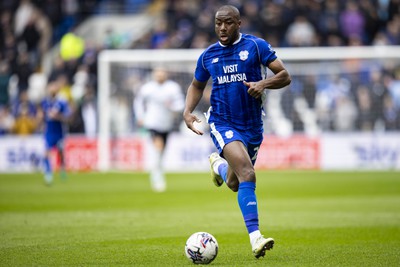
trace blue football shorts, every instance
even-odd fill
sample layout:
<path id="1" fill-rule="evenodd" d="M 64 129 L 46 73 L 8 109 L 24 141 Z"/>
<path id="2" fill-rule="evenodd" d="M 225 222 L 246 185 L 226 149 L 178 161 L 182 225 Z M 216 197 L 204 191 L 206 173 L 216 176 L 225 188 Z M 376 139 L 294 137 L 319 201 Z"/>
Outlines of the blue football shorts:
<path id="1" fill-rule="evenodd" d="M 263 132 L 262 128 L 259 129 L 241 130 L 228 125 L 224 125 L 216 123 L 210 123 L 211 130 L 210 135 L 215 145 L 218 150 L 220 155 L 222 155 L 223 147 L 227 144 L 234 141 L 239 141 L 243 143 L 247 149 L 249 155 L 253 165 L 254 165 L 257 157 L 258 151 L 263 140 Z"/>
<path id="2" fill-rule="evenodd" d="M 46 150 L 53 148 L 63 149 L 63 136 L 57 135 L 45 135 L 45 144 Z"/>

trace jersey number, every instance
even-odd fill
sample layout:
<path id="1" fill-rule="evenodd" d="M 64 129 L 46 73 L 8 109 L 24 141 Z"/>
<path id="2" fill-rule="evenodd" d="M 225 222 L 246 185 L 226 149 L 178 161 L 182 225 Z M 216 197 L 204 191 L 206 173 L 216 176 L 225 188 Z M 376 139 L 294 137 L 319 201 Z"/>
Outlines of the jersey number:
<path id="1" fill-rule="evenodd" d="M 258 151 L 259 151 L 259 147 L 255 147 L 254 150 L 255 154 L 254 152 L 254 155 L 251 160 L 254 161 L 257 159 Z"/>

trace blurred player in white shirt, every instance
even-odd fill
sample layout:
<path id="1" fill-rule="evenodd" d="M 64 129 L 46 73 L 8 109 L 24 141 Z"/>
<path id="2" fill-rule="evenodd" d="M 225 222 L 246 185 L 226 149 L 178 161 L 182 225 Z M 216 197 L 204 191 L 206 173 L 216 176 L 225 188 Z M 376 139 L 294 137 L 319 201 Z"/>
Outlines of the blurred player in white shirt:
<path id="1" fill-rule="evenodd" d="M 165 69 L 161 68 L 157 68 L 153 70 L 153 80 L 146 83 L 141 87 L 134 101 L 134 109 L 138 126 L 146 128 L 150 132 L 154 151 L 154 156 L 150 173 L 150 180 L 153 191 L 162 192 L 166 190 L 166 182 L 163 169 L 162 157 L 167 142 L 168 136 L 173 130 L 176 116 L 184 109 L 184 97 L 180 85 L 174 81 L 168 79 L 168 75 Z"/>

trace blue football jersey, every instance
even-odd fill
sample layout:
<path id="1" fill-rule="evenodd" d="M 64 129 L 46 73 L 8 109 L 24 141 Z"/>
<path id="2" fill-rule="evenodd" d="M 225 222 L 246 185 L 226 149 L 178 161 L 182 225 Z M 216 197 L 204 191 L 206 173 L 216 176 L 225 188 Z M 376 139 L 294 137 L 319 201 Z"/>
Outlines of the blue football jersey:
<path id="1" fill-rule="evenodd" d="M 246 130 L 254 127 L 262 127 L 262 101 L 251 96 L 247 93 L 248 87 L 243 84 L 243 81 L 252 82 L 256 82 L 264 79 L 265 69 L 269 64 L 277 58 L 274 51 L 269 43 L 262 39 L 248 34 L 240 34 L 240 38 L 232 45 L 228 46 L 224 46 L 218 42 L 207 48 L 201 55 L 198 60 L 194 76 L 199 81 L 205 82 L 212 76 L 211 105 L 208 116 L 208 123 L 216 122 L 227 123 L 233 126 Z"/>
<path id="2" fill-rule="evenodd" d="M 60 99 L 56 99 L 47 98 L 42 101 L 41 105 L 44 115 L 45 126 L 44 133 L 46 139 L 53 139 L 62 138 L 64 135 L 64 127 L 63 122 L 49 118 L 49 114 L 52 110 L 56 110 L 64 116 L 70 116 L 70 109 L 67 101 Z"/>

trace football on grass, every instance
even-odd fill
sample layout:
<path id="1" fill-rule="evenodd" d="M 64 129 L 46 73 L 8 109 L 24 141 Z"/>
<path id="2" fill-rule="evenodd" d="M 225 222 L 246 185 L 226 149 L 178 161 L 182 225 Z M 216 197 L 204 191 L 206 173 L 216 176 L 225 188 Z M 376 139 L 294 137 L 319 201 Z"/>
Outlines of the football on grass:
<path id="1" fill-rule="evenodd" d="M 196 232 L 190 236 L 186 242 L 185 249 L 185 254 L 189 260 L 196 264 L 208 264 L 212 262 L 216 257 L 218 253 L 218 245 L 217 241 L 214 236 L 206 232 Z"/>

